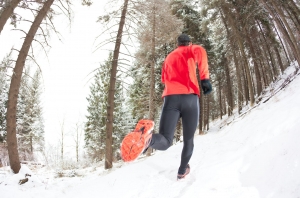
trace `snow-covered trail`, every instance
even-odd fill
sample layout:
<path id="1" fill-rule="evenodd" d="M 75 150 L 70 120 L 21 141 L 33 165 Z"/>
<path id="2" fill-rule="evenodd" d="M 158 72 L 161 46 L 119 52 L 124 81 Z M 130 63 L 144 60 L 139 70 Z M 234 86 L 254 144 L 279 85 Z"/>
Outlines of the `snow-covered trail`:
<path id="1" fill-rule="evenodd" d="M 156 152 L 153 156 L 139 159 L 132 163 L 119 163 L 113 170 L 92 174 L 82 178 L 71 178 L 47 180 L 40 176 L 32 183 L 27 183 L 21 186 L 12 183 L 14 175 L 4 178 L 0 178 L 0 196 L 4 198 L 55 197 L 80 198 L 84 197 L 141 198 L 268 198 L 300 198 L 300 77 L 298 77 L 282 91 L 278 93 L 266 103 L 260 105 L 244 116 L 237 119 L 229 125 L 219 129 L 216 124 L 205 136 L 196 135 L 194 153 L 190 163 L 192 172 L 183 181 L 176 181 L 176 177 L 180 159 L 182 143 L 175 145 L 163 152 Z"/>

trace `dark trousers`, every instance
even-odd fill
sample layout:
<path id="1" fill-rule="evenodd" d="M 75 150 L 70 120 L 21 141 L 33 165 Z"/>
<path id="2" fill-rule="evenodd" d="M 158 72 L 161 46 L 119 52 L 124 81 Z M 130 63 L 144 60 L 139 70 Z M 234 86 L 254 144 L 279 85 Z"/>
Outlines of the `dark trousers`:
<path id="1" fill-rule="evenodd" d="M 193 94 L 179 94 L 177 95 L 170 95 L 164 97 L 164 102 L 161 115 L 159 129 L 159 134 L 153 134 L 150 146 L 155 149 L 160 150 L 165 150 L 169 148 L 172 144 L 177 123 L 180 118 L 182 118 L 183 134 L 183 148 L 181 156 L 181 161 L 180 166 L 178 172 L 180 174 L 184 174 L 187 165 L 192 155 L 194 146 L 194 134 L 196 130 L 198 124 L 199 116 L 199 99 L 197 95 Z"/>

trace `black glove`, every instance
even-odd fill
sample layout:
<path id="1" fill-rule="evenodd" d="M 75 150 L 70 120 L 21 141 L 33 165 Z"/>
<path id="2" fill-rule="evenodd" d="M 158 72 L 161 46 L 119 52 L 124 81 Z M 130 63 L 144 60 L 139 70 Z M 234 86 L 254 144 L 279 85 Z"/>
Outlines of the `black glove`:
<path id="1" fill-rule="evenodd" d="M 210 80 L 206 79 L 205 80 L 201 80 L 201 85 L 204 95 L 209 94 L 212 90 L 212 86 L 210 82 Z"/>

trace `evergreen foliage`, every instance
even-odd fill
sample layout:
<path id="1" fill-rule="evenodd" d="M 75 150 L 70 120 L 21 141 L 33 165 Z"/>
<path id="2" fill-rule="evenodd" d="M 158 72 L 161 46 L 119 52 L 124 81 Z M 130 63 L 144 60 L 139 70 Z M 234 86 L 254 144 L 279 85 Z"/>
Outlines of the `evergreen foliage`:
<path id="1" fill-rule="evenodd" d="M 11 67 L 12 62 L 10 59 L 10 54 L 6 56 L 0 64 L 0 143 L 2 143 L 6 141 L 6 118 L 7 106 L 8 94 L 8 90 L 9 80 L 7 72 L 9 67 Z"/>
<path id="2" fill-rule="evenodd" d="M 90 87 L 90 94 L 87 99 L 88 101 L 88 114 L 86 117 L 87 121 L 85 124 L 85 147 L 90 158 L 95 161 L 101 161 L 105 157 L 106 123 L 107 106 L 109 83 L 109 76 L 111 68 L 112 54 L 110 54 L 108 60 L 97 69 L 94 77 L 94 81 Z M 120 80 L 117 80 L 116 84 L 115 101 L 114 99 L 115 107 L 114 118 L 113 141 L 113 154 L 116 159 L 120 159 L 119 152 L 120 143 L 127 132 L 128 128 L 127 129 L 128 114 L 124 106 L 125 100 L 122 84 Z M 122 77 L 119 75 L 118 79 Z"/>
<path id="3" fill-rule="evenodd" d="M 34 152 L 39 152 L 43 151 L 44 147 L 44 123 L 42 106 L 41 101 L 42 88 L 41 85 L 41 75 L 39 71 L 35 72 L 32 78 L 29 77 L 29 70 L 27 70 L 22 78 L 22 83 L 20 88 L 20 92 L 18 100 L 17 127 L 18 147 L 19 149 L 20 159 L 27 160 L 35 160 Z"/>

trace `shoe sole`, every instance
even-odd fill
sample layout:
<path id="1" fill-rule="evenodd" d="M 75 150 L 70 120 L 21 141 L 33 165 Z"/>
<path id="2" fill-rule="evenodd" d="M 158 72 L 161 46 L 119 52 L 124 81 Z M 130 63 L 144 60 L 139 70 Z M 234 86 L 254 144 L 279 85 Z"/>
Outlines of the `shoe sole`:
<path id="1" fill-rule="evenodd" d="M 154 126 L 154 122 L 151 120 L 140 120 L 137 124 L 134 131 L 131 132 L 125 136 L 121 144 L 121 150 L 120 148 L 121 154 L 121 158 L 122 156 L 123 161 L 128 162 L 133 161 L 138 158 L 145 148 L 145 143 L 150 139 L 151 135 L 151 131 L 153 130 Z"/>

